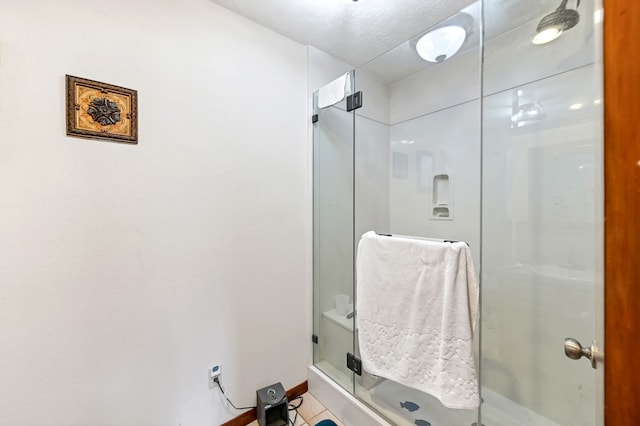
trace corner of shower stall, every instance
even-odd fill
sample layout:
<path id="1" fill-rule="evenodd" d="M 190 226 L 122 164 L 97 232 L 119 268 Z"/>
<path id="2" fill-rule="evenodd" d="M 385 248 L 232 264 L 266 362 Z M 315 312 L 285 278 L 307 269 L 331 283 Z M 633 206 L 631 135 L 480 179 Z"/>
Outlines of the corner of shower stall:
<path id="1" fill-rule="evenodd" d="M 546 47 L 530 43 L 540 19 L 557 9 L 557 1 L 526 2 L 521 0 L 509 0 L 499 3 L 477 1 L 442 21 L 313 95 L 313 304 L 313 365 L 330 381 L 394 425 L 441 426 L 483 424 L 490 426 L 557 426 L 561 424 L 601 425 L 601 369 L 593 376 L 584 366 L 562 357 L 562 333 L 601 341 L 602 241 L 602 126 L 600 21 L 586 18 L 602 16 L 601 2 L 594 0 L 579 3 L 580 24 Z M 355 256 L 360 237 L 367 232 L 468 242 L 481 284 L 481 307 L 473 343 L 482 399 L 480 409 L 460 410 L 445 407 L 438 399 L 403 384 L 371 375 L 359 365 Z M 433 30 L 454 26 L 464 29 L 465 37 L 454 53 L 431 63 L 417 57 L 418 39 Z M 338 102 L 327 101 L 326 95 L 333 93 L 338 86 L 345 98 Z"/>

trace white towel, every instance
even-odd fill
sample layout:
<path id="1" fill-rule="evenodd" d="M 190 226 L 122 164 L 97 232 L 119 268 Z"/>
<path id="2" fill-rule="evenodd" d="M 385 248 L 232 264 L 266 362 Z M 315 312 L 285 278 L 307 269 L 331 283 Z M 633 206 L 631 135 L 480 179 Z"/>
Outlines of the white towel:
<path id="1" fill-rule="evenodd" d="M 347 73 L 319 89 L 318 96 L 318 108 L 325 108 L 335 104 L 343 100 L 350 91 L 350 82 L 349 73 Z"/>
<path id="2" fill-rule="evenodd" d="M 478 284 L 469 247 L 463 242 L 448 243 L 408 238 L 378 235 L 374 232 L 366 232 L 359 241 L 357 257 L 357 321 L 359 346 L 364 369 L 372 374 L 381 376 L 429 394 L 439 399 L 446 408 L 470 409 L 479 407 L 478 383 L 473 350 L 473 337 L 478 301 Z"/>

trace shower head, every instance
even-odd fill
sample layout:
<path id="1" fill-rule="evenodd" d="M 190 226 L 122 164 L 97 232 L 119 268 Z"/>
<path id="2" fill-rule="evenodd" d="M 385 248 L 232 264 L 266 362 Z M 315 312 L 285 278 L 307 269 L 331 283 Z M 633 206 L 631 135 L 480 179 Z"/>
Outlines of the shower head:
<path id="1" fill-rule="evenodd" d="M 578 24 L 580 17 L 577 10 L 566 8 L 568 0 L 562 0 L 560 6 L 553 12 L 543 17 L 539 23 L 536 30 L 536 35 L 533 40 L 533 44 L 544 44 L 556 39 L 565 31 L 574 27 Z M 580 0 L 577 0 L 576 8 L 579 7 Z"/>

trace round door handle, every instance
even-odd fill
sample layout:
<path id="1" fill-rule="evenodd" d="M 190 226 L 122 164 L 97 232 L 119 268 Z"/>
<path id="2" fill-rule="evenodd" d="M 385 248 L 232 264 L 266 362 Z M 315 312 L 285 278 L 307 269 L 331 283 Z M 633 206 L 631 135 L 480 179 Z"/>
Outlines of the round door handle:
<path id="1" fill-rule="evenodd" d="M 590 347 L 583 347 L 579 341 L 573 338 L 565 338 L 564 343 L 564 351 L 566 356 L 571 359 L 577 360 L 583 357 L 589 359 L 593 368 L 596 368 L 596 364 L 598 360 L 602 360 L 602 354 L 598 352 L 598 348 L 595 341 L 594 341 Z"/>
<path id="2" fill-rule="evenodd" d="M 575 360 L 585 357 L 591 359 L 592 355 L 591 353 L 591 349 L 583 347 L 579 341 L 573 338 L 565 338 L 564 343 L 564 347 L 565 355 L 570 358 Z"/>

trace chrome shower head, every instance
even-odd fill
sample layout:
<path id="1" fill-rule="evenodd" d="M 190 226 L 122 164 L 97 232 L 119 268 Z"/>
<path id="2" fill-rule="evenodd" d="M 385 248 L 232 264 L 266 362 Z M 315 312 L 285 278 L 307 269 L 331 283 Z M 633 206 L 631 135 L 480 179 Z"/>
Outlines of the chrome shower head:
<path id="1" fill-rule="evenodd" d="M 566 8 L 568 0 L 562 0 L 560 6 L 553 12 L 543 17 L 539 23 L 536 30 L 536 35 L 533 40 L 533 44 L 545 44 L 559 37 L 563 32 L 572 28 L 578 24 L 580 17 L 577 10 Z M 580 5 L 580 0 L 577 0 L 576 8 Z"/>

